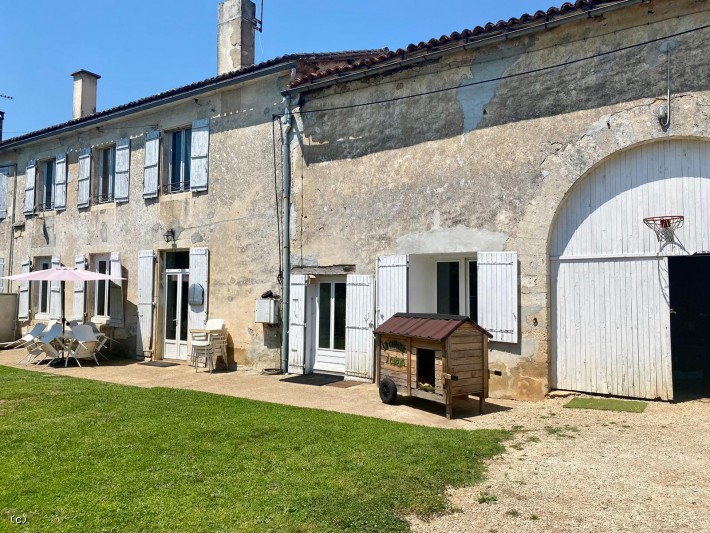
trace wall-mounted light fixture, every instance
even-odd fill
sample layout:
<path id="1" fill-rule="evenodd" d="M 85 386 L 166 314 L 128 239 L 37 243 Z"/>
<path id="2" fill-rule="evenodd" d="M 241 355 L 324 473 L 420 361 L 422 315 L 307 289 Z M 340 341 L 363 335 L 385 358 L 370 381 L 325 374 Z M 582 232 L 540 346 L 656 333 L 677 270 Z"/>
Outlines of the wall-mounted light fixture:
<path id="1" fill-rule="evenodd" d="M 175 233 L 174 229 L 170 228 L 163 235 L 164 238 L 166 243 L 175 242 Z"/>

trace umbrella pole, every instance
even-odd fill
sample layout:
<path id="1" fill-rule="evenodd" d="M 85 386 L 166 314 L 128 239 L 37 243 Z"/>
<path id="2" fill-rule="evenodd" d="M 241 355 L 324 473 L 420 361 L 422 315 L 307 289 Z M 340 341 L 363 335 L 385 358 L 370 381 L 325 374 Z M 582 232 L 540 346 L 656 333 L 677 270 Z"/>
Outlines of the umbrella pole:
<path id="1" fill-rule="evenodd" d="M 65 326 L 66 322 L 65 311 L 65 281 L 61 281 L 61 299 L 62 303 L 61 308 L 62 322 L 63 332 L 63 336 L 65 333 Z"/>

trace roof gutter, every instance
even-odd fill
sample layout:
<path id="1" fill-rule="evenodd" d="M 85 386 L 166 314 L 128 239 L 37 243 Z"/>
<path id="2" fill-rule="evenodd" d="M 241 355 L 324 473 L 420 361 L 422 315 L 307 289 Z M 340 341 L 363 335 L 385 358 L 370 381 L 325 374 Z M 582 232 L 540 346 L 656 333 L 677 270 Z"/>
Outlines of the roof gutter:
<path id="1" fill-rule="evenodd" d="M 0 144 L 0 149 L 13 148 L 49 137 L 59 135 L 105 122 L 181 100 L 186 99 L 228 87 L 232 85 L 248 81 L 273 74 L 283 70 L 289 70 L 298 66 L 294 60 L 263 69 L 225 80 L 216 81 L 207 85 L 138 105 L 94 118 L 54 130 L 35 135 L 18 141 Z"/>
<path id="2" fill-rule="evenodd" d="M 282 95 L 297 95 L 317 90 L 334 84 L 351 82 L 360 79 L 429 61 L 453 52 L 481 48 L 496 43 L 551 29 L 575 21 L 588 18 L 634 5 L 648 2 L 648 0 L 620 0 L 616 2 L 598 7 L 592 7 L 578 13 L 540 22 L 514 30 L 507 29 L 493 35 L 485 37 L 470 37 L 454 45 L 423 52 L 414 52 L 413 55 L 402 54 L 399 61 L 392 58 L 382 64 L 349 73 L 335 74 L 322 80 L 315 81 L 282 91 Z"/>

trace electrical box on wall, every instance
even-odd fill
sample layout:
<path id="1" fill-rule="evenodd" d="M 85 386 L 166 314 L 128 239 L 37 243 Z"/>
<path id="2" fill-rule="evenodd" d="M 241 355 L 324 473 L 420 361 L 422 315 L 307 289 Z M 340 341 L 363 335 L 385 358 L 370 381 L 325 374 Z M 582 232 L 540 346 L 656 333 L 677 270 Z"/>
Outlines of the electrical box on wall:
<path id="1" fill-rule="evenodd" d="M 255 322 L 267 324 L 278 324 L 279 320 L 279 300 L 273 299 L 255 299 Z"/>

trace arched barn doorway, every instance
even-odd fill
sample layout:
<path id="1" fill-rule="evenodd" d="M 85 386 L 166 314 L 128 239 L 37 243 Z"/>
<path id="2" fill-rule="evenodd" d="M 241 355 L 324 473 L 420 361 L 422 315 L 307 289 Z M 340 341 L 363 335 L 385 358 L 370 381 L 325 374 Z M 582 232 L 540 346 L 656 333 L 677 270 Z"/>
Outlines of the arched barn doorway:
<path id="1" fill-rule="evenodd" d="M 693 140 L 666 140 L 640 146 L 615 155 L 597 167 L 575 185 L 560 207 L 551 233 L 550 248 L 551 284 L 552 388 L 640 398 L 671 400 L 684 383 L 696 388 L 706 388 L 710 355 L 710 259 L 706 254 L 710 251 L 710 143 Z M 684 215 L 684 225 L 676 232 L 673 243 L 659 242 L 654 232 L 644 225 L 643 218 L 661 215 Z"/>

